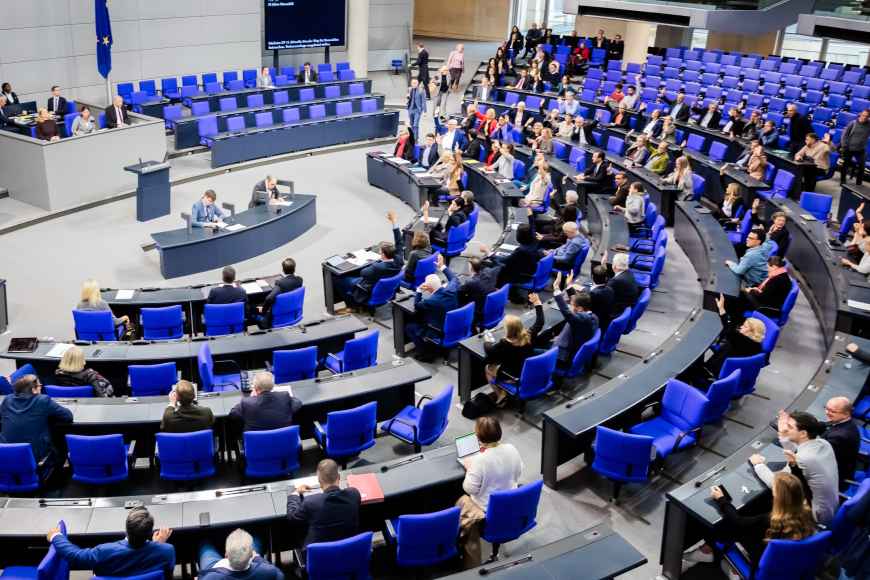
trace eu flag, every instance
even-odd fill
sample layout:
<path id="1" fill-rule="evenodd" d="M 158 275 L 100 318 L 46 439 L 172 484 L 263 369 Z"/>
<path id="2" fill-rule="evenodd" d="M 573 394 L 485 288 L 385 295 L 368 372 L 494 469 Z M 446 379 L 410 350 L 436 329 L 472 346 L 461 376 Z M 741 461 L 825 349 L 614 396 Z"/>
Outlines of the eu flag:
<path id="1" fill-rule="evenodd" d="M 107 0 L 95 0 L 95 17 L 97 69 L 103 78 L 107 78 L 112 69 L 111 58 L 112 38 L 110 18 L 107 4 Z"/>

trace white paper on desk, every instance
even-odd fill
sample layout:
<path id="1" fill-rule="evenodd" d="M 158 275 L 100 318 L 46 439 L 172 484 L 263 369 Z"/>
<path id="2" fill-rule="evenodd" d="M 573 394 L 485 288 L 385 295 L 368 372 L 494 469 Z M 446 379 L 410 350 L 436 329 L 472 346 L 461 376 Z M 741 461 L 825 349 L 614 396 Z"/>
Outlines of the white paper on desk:
<path id="1" fill-rule="evenodd" d="M 439 217 L 429 217 L 427 218 L 422 218 L 422 220 L 429 224 L 438 223 L 440 219 Z"/>
<path id="2" fill-rule="evenodd" d="M 427 172 L 418 172 L 414 174 L 419 178 L 431 178 L 433 177 L 431 173 Z"/>
<path id="3" fill-rule="evenodd" d="M 514 250 L 518 248 L 518 246 L 511 244 L 503 244 L 498 247 L 499 251 L 507 251 L 509 252 Z"/>
<path id="4" fill-rule="evenodd" d="M 394 163 L 398 165 L 401 165 L 410 164 L 411 162 L 405 159 L 400 158 L 396 157 L 392 157 L 388 159 Z"/>
<path id="5" fill-rule="evenodd" d="M 74 345 L 66 343 L 58 343 L 53 345 L 51 349 L 46 353 L 46 356 L 56 358 L 61 358 L 67 350 L 68 350 Z"/>
<path id="6" fill-rule="evenodd" d="M 293 395 L 292 386 L 288 384 L 286 385 L 275 385 L 272 390 L 277 391 L 286 392 L 292 397 Z"/>
<path id="7" fill-rule="evenodd" d="M 246 228 L 244 227 L 247 227 L 242 224 L 234 224 L 230 225 L 227 225 L 225 228 L 226 230 L 231 232 L 240 230 Z"/>
<path id="8" fill-rule="evenodd" d="M 847 300 L 847 305 L 852 308 L 854 308 L 865 311 L 870 311 L 870 303 L 863 302 L 854 300 Z"/>
<path id="9" fill-rule="evenodd" d="M 292 486 L 297 487 L 300 485 L 306 485 L 311 489 L 305 494 L 305 496 L 322 493 L 319 482 L 316 475 L 292 480 Z"/>
<path id="10" fill-rule="evenodd" d="M 264 290 L 258 282 L 248 282 L 250 283 L 245 283 L 240 286 L 244 289 L 247 294 L 261 293 Z"/>
<path id="11" fill-rule="evenodd" d="M 287 200 L 281 199 L 279 199 L 272 202 L 271 201 L 271 205 L 284 206 L 288 206 L 292 205 L 293 202 Z"/>
<path id="12" fill-rule="evenodd" d="M 133 290 L 116 290 L 115 300 L 129 300 L 133 298 L 135 291 Z"/>
<path id="13" fill-rule="evenodd" d="M 359 259 L 370 261 L 375 261 L 380 259 L 380 254 L 367 250 L 361 250 L 353 252 L 353 256 Z"/>

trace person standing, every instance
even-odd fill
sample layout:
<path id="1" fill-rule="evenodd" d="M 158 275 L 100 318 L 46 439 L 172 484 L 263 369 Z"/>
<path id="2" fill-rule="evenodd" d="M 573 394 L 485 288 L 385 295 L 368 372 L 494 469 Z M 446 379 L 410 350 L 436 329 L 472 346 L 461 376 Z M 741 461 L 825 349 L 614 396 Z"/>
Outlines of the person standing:
<path id="1" fill-rule="evenodd" d="M 805 145 L 806 136 L 813 130 L 806 116 L 800 114 L 797 110 L 796 104 L 787 104 L 786 117 L 790 119 L 788 127 L 790 153 L 794 156 Z"/>
<path id="2" fill-rule="evenodd" d="M 429 53 L 422 42 L 418 42 L 416 46 L 418 53 L 417 63 L 418 69 L 418 74 L 417 79 L 424 90 L 428 101 L 431 97 L 429 86 L 430 79 L 429 72 Z"/>
<path id="3" fill-rule="evenodd" d="M 850 168 L 855 168 L 857 185 L 862 185 L 867 152 L 867 144 L 870 139 L 870 109 L 865 109 L 856 118 L 847 125 L 841 137 L 841 152 L 843 163 L 841 174 L 841 184 L 845 184 Z"/>
<path id="4" fill-rule="evenodd" d="M 434 115 L 446 116 L 450 87 L 449 70 L 446 66 L 442 66 L 439 70 L 438 75 L 435 80 L 435 83 L 438 87 L 438 91 L 435 102 Z"/>
<path id="5" fill-rule="evenodd" d="M 422 115 L 426 110 L 426 104 L 425 93 L 420 88 L 418 79 L 412 79 L 410 88 L 407 107 L 410 125 L 414 135 L 419 135 L 419 123 Z"/>
<path id="6" fill-rule="evenodd" d="M 461 43 L 456 45 L 456 47 L 449 55 L 446 63 L 450 74 L 450 86 L 453 91 L 458 91 L 461 77 L 464 70 L 464 45 Z"/>

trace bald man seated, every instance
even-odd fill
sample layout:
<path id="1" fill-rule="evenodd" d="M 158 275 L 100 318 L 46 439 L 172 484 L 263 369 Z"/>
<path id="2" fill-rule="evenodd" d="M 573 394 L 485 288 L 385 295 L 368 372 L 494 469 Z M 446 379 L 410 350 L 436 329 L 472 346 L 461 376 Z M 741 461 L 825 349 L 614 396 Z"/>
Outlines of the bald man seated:
<path id="1" fill-rule="evenodd" d="M 827 428 L 822 437 L 831 444 L 837 461 L 838 469 L 839 488 L 842 492 L 850 486 L 846 481 L 854 478 L 860 447 L 860 432 L 852 417 L 852 404 L 848 397 L 832 397 L 825 405 L 826 424 Z"/>

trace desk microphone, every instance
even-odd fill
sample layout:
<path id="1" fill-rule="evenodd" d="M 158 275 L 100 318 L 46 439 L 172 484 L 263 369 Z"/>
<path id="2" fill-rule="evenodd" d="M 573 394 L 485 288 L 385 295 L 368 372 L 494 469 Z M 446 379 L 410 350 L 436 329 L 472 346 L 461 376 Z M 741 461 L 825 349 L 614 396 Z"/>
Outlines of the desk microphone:
<path id="1" fill-rule="evenodd" d="M 397 462 L 391 465 L 383 465 L 380 469 L 383 474 L 391 469 L 394 469 L 423 459 L 423 455 L 422 454 L 413 456 L 403 460 Z"/>

